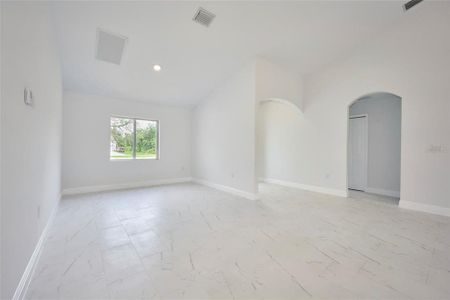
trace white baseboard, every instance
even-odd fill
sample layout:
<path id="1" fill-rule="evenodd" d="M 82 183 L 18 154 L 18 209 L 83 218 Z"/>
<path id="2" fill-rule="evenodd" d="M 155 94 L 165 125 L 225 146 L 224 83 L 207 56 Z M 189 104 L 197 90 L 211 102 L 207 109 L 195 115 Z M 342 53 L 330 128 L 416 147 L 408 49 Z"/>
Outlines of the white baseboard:
<path id="1" fill-rule="evenodd" d="M 30 258 L 23 274 L 16 289 L 12 299 L 15 300 L 25 299 L 28 288 L 39 260 L 42 248 L 46 239 L 48 231 L 52 224 L 59 206 L 59 198 L 58 202 L 52 211 L 42 232 L 40 237 Z"/>
<path id="2" fill-rule="evenodd" d="M 121 183 L 108 185 L 90 186 L 79 187 L 75 188 L 67 188 L 62 191 L 62 195 L 71 195 L 89 193 L 106 191 L 126 189 L 134 188 L 147 187 L 161 185 L 180 183 L 193 181 L 191 177 L 185 177 L 183 178 L 178 178 L 162 179 L 145 181 L 125 183 Z"/>
<path id="3" fill-rule="evenodd" d="M 214 183 L 200 179 L 198 179 L 194 178 L 193 181 L 199 184 L 200 184 L 216 189 L 245 198 L 251 200 L 257 200 L 259 196 L 255 193 L 246 192 L 238 189 L 227 186 Z"/>
<path id="4" fill-rule="evenodd" d="M 400 191 L 395 191 L 382 189 L 376 188 L 367 187 L 365 191 L 365 192 L 374 194 L 387 196 L 392 197 L 400 198 Z"/>
<path id="5" fill-rule="evenodd" d="M 347 191 L 345 190 L 341 190 L 322 187 L 318 186 L 302 184 L 300 183 L 281 180 L 269 178 L 260 178 L 261 181 L 268 183 L 280 185 L 309 191 L 326 194 L 341 197 L 347 197 Z"/>
<path id="6" fill-rule="evenodd" d="M 400 200 L 399 205 L 400 209 L 401 208 L 418 211 L 423 212 L 440 215 L 450 217 L 450 208 L 443 207 L 439 206 L 425 204 L 414 202 L 402 200 Z"/>

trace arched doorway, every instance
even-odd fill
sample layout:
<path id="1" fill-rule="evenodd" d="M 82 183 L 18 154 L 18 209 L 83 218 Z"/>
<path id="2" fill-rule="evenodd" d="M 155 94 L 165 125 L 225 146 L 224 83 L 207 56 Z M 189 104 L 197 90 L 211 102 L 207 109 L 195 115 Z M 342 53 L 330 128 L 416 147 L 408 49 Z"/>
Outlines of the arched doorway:
<path id="1" fill-rule="evenodd" d="M 293 177 L 293 169 L 292 165 L 295 164 L 296 158 L 299 154 L 298 150 L 300 147 L 301 141 L 297 138 L 296 133 L 301 129 L 304 118 L 300 109 L 297 105 L 288 100 L 279 98 L 270 98 L 259 101 L 257 110 L 256 141 L 256 176 L 259 182 L 267 182 L 274 183 L 273 180 L 281 181 Z"/>
<path id="2" fill-rule="evenodd" d="M 367 199 L 386 202 L 398 205 L 400 197 L 401 144 L 401 98 L 395 94 L 384 92 L 376 92 L 361 97 L 352 102 L 348 108 L 347 183 L 349 197 Z"/>

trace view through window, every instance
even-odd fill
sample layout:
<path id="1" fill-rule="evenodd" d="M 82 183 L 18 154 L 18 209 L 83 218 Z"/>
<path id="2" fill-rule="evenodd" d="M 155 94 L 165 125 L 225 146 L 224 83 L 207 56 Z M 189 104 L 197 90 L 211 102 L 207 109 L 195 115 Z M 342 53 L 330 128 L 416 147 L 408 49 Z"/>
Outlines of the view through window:
<path id="1" fill-rule="evenodd" d="M 111 137 L 110 152 L 110 159 L 158 159 L 158 133 L 159 127 L 158 121 L 131 118 L 111 117 L 110 128 Z"/>

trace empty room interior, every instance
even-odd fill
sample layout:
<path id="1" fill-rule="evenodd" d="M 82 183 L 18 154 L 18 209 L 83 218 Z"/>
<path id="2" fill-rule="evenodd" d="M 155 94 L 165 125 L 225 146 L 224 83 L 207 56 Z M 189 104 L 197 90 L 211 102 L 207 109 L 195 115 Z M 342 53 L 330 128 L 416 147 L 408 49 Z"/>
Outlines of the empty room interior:
<path id="1" fill-rule="evenodd" d="M 443 0 L 339 1 L 0 1 L 1 30 L 1 151 L 1 299 L 450 299 L 450 1 Z"/>

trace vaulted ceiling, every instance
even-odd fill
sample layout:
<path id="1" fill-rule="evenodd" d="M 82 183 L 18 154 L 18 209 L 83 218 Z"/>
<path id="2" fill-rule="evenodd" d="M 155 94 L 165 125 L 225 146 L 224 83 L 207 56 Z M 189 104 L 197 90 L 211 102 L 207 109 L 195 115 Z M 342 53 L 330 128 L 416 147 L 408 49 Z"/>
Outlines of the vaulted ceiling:
<path id="1" fill-rule="evenodd" d="M 371 40 L 403 17 L 402 1 L 344 1 L 254 2 L 185 2 L 164 1 L 160 2 L 125 1 L 117 2 L 56 2 L 53 7 L 54 19 L 63 67 L 64 89 L 122 98 L 191 106 L 196 104 L 236 71 L 258 55 L 285 66 L 301 74 L 306 74 L 344 56 L 360 44 Z M 97 28 L 128 37 L 128 41 L 120 66 L 95 59 Z M 208 28 L 191 21 L 195 12 L 200 6 L 217 15 L 213 22 Z M 153 64 L 161 64 L 162 72 L 153 72 Z"/>

